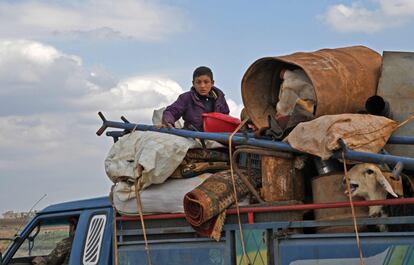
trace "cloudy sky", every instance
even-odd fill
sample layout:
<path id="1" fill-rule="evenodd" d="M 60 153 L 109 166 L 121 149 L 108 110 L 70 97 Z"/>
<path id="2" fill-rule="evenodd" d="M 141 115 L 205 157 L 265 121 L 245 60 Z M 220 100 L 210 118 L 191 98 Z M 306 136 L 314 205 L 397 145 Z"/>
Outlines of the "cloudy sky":
<path id="1" fill-rule="evenodd" d="M 110 138 L 96 136 L 95 132 L 101 125 L 96 112 L 101 111 L 110 119 L 117 121 L 122 114 L 133 122 L 150 123 L 152 110 L 172 103 L 180 93 L 189 89 L 194 68 L 201 65 L 211 66 L 215 74 L 216 85 L 224 90 L 229 101 L 233 115 L 238 116 L 242 105 L 240 90 L 241 79 L 248 66 L 260 57 L 354 45 L 365 45 L 378 51 L 391 50 L 414 51 L 414 0 L 310 1 L 202 1 L 180 0 L 175 1 L 105 0 L 40 1 L 22 0 L 1 0 L 0 5 L 0 213 L 9 210 L 25 211 L 44 194 L 48 195 L 36 208 L 41 209 L 47 204 L 109 194 L 110 183 L 104 172 L 103 162 L 112 142 Z"/>

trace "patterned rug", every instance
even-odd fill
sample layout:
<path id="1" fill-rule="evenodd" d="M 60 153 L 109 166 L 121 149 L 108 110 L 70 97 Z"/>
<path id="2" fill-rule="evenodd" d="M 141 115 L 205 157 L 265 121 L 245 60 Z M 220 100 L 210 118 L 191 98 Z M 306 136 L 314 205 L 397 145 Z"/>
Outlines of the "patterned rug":
<path id="1" fill-rule="evenodd" d="M 221 232 L 225 219 L 225 210 L 235 202 L 235 201 L 230 170 L 226 170 L 214 174 L 199 186 L 184 196 L 184 210 L 186 215 L 186 219 L 199 234 L 204 236 L 208 236 L 217 240 L 218 242 L 221 236 Z M 234 174 L 236 182 L 237 197 L 239 201 L 249 191 L 238 176 Z"/>
<path id="2" fill-rule="evenodd" d="M 227 150 L 219 149 L 215 150 L 195 148 L 196 149 L 189 149 L 181 164 L 175 170 L 170 177 L 178 179 L 181 178 L 191 178 L 199 175 L 205 173 L 214 173 L 228 169 L 229 169 L 229 156 Z"/>
<path id="3" fill-rule="evenodd" d="M 195 148 L 193 149 L 189 149 L 184 159 L 188 160 L 188 162 L 200 162 L 204 161 L 215 162 L 228 162 L 229 160 L 228 150 L 226 149 L 203 149 Z"/>

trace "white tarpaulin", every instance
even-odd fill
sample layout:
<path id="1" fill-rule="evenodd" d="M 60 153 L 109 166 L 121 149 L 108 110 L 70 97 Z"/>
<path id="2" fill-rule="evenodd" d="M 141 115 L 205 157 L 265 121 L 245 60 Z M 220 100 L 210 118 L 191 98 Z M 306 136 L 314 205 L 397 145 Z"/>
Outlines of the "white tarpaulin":
<path id="1" fill-rule="evenodd" d="M 163 183 L 174 171 L 180 165 L 189 148 L 201 148 L 201 144 L 195 140 L 169 134 L 154 132 L 149 132 L 135 131 L 120 138 L 112 147 L 105 161 L 105 169 L 109 178 L 115 183 L 122 179 L 128 179 L 133 182 L 137 179 L 141 188 L 145 188 L 152 184 L 156 184 Z"/>
<path id="2" fill-rule="evenodd" d="M 194 189 L 205 181 L 212 174 L 206 173 L 196 177 L 185 179 L 171 179 L 160 185 L 153 185 L 140 192 L 140 196 L 143 210 L 143 213 L 184 213 L 183 203 L 183 199 L 186 194 Z M 126 182 L 118 182 L 114 187 L 112 193 L 112 198 L 114 206 L 119 213 L 129 215 L 138 215 L 135 194 L 134 185 Z"/>

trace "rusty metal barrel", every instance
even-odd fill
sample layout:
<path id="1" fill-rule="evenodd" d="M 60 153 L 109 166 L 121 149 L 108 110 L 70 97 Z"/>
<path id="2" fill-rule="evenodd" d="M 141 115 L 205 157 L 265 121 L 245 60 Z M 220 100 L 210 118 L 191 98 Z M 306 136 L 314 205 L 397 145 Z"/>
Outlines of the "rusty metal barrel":
<path id="1" fill-rule="evenodd" d="M 284 69 L 302 69 L 310 79 L 314 87 L 317 101 L 314 115 L 317 117 L 329 114 L 353 113 L 364 109 L 365 101 L 371 96 L 375 95 L 380 74 L 381 60 L 381 55 L 365 46 L 355 46 L 335 49 L 324 49 L 313 52 L 300 52 L 285 56 L 265 57 L 254 62 L 245 73 L 242 80 L 242 99 L 247 112 L 255 125 L 260 128 L 268 125 L 268 115 L 275 115 L 280 85 L 281 86 L 280 71 Z"/>
<path id="2" fill-rule="evenodd" d="M 326 175 L 314 177 L 312 180 L 313 203 L 342 202 L 350 201 L 344 193 L 342 186 L 343 173 L 332 173 Z M 331 209 L 322 209 L 314 210 L 315 220 L 322 221 L 329 221 L 347 219 L 352 218 L 351 208 L 333 208 Z M 347 227 L 339 226 L 341 227 L 326 227 L 318 228 L 318 233 L 352 232 L 353 232 L 353 226 Z M 355 213 L 357 217 L 368 217 L 368 207 L 355 207 Z M 355 202 L 362 199 L 354 199 Z M 362 227 L 359 228 L 361 231 Z"/>
<path id="3" fill-rule="evenodd" d="M 288 158 L 269 156 L 261 156 L 262 182 L 262 194 L 264 201 L 270 202 L 279 201 L 291 201 L 289 200 L 303 201 L 304 197 L 304 180 L 300 170 L 295 168 L 295 161 L 294 157 Z"/>

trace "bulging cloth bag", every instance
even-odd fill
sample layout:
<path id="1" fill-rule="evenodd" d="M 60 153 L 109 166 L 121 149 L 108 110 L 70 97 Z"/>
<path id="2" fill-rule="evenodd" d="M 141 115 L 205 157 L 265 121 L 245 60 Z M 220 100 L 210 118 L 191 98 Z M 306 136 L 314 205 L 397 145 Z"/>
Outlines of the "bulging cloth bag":
<path id="1" fill-rule="evenodd" d="M 186 193 L 187 193 L 194 189 L 202 183 L 213 174 L 205 173 L 193 178 L 183 179 L 169 179 L 162 184 L 155 184 L 141 191 L 140 192 L 140 196 L 143 214 L 164 213 L 184 213 L 183 203 L 183 199 Z M 111 194 L 112 201 L 114 206 L 119 213 L 123 215 L 138 215 L 137 204 L 134 184 L 122 181 L 114 184 Z"/>
<path id="2" fill-rule="evenodd" d="M 138 179 L 139 188 L 145 188 L 153 184 L 159 184 L 164 182 L 182 162 L 187 152 L 191 148 L 201 148 L 201 144 L 198 141 L 174 135 L 164 133 L 145 131 L 136 131 L 122 137 L 113 145 L 106 158 L 105 163 L 105 169 L 109 178 L 115 183 L 121 180 L 126 180 L 133 182 Z"/>
<path id="3" fill-rule="evenodd" d="M 349 149 L 356 151 L 378 153 L 385 145 L 392 133 L 398 126 L 397 122 L 384 117 L 365 114 L 341 114 L 337 115 L 328 115 L 322 116 L 314 120 L 298 124 L 285 139 L 294 149 L 318 156 L 325 160 L 331 157 L 333 151 L 340 149 L 338 139 L 343 139 Z"/>

